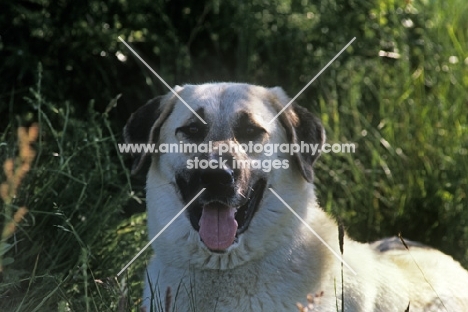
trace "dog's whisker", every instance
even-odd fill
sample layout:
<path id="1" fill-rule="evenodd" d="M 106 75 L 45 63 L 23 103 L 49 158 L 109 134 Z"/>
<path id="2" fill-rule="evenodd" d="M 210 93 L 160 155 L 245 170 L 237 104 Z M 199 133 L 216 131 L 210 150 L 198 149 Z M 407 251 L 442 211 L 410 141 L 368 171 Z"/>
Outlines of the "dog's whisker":
<path id="1" fill-rule="evenodd" d="M 236 192 L 244 198 L 246 198 L 245 194 L 244 196 L 240 191 Z"/>

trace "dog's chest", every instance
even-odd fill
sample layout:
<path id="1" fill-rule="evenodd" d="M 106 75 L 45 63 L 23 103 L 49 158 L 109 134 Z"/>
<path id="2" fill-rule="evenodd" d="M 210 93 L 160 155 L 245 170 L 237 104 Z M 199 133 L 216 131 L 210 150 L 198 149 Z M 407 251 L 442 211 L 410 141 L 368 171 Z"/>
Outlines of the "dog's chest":
<path id="1" fill-rule="evenodd" d="M 263 274 L 262 269 L 256 266 L 244 266 L 231 270 L 199 270 L 186 273 L 181 279 L 184 286 L 178 287 L 179 291 L 175 305 L 176 311 L 192 311 L 193 306 L 197 306 L 195 311 L 288 311 L 295 307 L 295 303 L 302 300 L 294 297 L 297 293 L 297 289 L 300 283 L 293 275 L 285 276 L 283 272 L 278 271 L 267 274 Z M 295 288 L 295 294 L 290 291 Z M 171 289 L 177 286 L 171 285 Z"/>

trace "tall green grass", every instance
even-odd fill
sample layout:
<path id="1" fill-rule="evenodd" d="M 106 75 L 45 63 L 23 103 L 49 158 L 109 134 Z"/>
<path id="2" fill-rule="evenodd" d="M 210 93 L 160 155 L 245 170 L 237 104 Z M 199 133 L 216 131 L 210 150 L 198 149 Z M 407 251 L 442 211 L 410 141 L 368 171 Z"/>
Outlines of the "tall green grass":
<path id="1" fill-rule="evenodd" d="M 37 154 L 30 171 L 21 183 L 18 195 L 12 206 L 12 210 L 17 210 L 21 204 L 26 204 L 29 212 L 19 224 L 15 234 L 9 241 L 11 248 L 7 254 L 12 261 L 4 266 L 0 288 L 0 311 L 124 311 L 137 305 L 134 301 L 140 294 L 143 271 L 136 273 L 138 264 L 129 270 L 129 280 L 126 275 L 119 279 L 115 278 L 116 274 L 129 258 L 136 253 L 146 240 L 143 215 L 136 215 L 128 219 L 123 219 L 123 207 L 129 201 L 138 199 L 131 191 L 129 174 L 121 155 L 117 153 L 116 146 L 117 139 L 106 115 L 95 113 L 90 102 L 87 121 L 79 120 L 74 114 L 73 108 L 67 103 L 61 107 L 42 98 L 40 90 L 42 70 L 38 68 L 39 77 L 37 87 L 31 90 L 31 96 L 25 100 L 36 114 L 39 122 L 39 136 L 35 148 Z M 15 156 L 17 147 L 12 138 L 18 124 L 12 121 L 9 131 L 3 134 L 2 141 L 9 144 L 2 144 L 2 164 L 6 156 Z M 7 211 L 5 202 L 2 206 L 2 212 Z"/>
<path id="2" fill-rule="evenodd" d="M 468 43 L 467 39 L 468 19 L 468 4 L 459 0 L 440 3 L 433 2 L 413 7 L 389 6 L 389 2 L 382 2 L 381 10 L 375 12 L 375 18 L 382 24 L 404 25 L 395 48 L 400 55 L 398 59 L 380 57 L 380 63 L 368 58 L 342 68 L 342 73 L 337 73 L 337 87 L 341 82 L 350 84 L 349 93 L 340 93 L 340 87 L 332 91 L 333 97 L 320 96 L 320 111 L 331 142 L 356 142 L 358 146 L 355 155 L 326 155 L 318 162 L 317 183 L 322 204 L 329 211 L 340 215 L 353 237 L 365 241 L 373 240 L 380 236 L 401 234 L 406 237 L 424 242 L 454 256 L 468 267 L 468 174 L 468 92 Z M 375 99 L 375 106 L 363 106 L 364 98 L 370 96 Z"/>

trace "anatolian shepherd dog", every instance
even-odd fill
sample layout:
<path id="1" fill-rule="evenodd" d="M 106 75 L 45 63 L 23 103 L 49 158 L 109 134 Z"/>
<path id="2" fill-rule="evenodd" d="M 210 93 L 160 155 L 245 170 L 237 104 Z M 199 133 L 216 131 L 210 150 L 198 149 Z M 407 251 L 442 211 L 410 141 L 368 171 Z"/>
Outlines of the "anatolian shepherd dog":
<path id="1" fill-rule="evenodd" d="M 396 311 L 444 311 L 459 312 L 468 311 L 468 272 L 449 256 L 420 244 L 408 242 L 409 250 L 397 239 L 387 239 L 371 244 L 358 243 L 344 235 L 344 261 L 352 270 L 345 266 L 310 229 L 301 222 L 270 189 L 274 191 L 340 256 L 339 228 L 336 222 L 318 206 L 313 183 L 313 165 L 319 154 L 277 152 L 268 158 L 265 153 L 239 148 L 219 155 L 221 144 L 237 147 L 241 144 L 290 144 L 295 143 L 324 144 L 325 136 L 321 123 L 305 109 L 295 104 L 291 105 L 275 121 L 270 122 L 290 100 L 282 89 L 234 83 L 212 83 L 199 85 L 187 85 L 174 88 L 180 98 L 171 93 L 152 100 L 133 114 L 124 129 L 126 143 L 153 143 L 157 146 L 186 143 L 212 144 L 212 150 L 135 155 L 134 171 L 140 169 L 145 158 L 151 161 L 147 179 L 147 202 L 149 235 L 151 239 L 205 187 L 205 191 L 152 243 L 155 255 L 147 269 L 143 305 L 146 311 L 161 311 L 167 288 L 171 289 L 171 311 L 297 311 L 297 302 L 305 303 L 308 294 L 320 294 L 313 311 L 341 311 L 344 297 L 344 312 Z M 195 159 L 209 161 L 220 166 L 214 169 L 195 168 Z M 183 98 L 206 123 L 201 122 L 179 99 Z M 276 168 L 265 168 L 266 160 L 275 161 Z M 252 166 L 239 166 L 235 161 L 248 161 Z"/>

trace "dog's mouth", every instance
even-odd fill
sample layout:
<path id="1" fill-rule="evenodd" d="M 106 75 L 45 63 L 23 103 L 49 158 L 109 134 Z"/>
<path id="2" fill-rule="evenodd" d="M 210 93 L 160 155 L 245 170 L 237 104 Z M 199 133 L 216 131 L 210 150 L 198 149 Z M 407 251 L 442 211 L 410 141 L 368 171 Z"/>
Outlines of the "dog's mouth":
<path id="1" fill-rule="evenodd" d="M 189 208 L 189 216 L 192 227 L 199 232 L 200 238 L 210 251 L 220 252 L 224 251 L 233 244 L 237 242 L 239 235 L 247 230 L 253 217 L 257 211 L 262 198 L 267 183 L 265 179 L 260 179 L 250 188 L 246 197 L 246 202 L 238 207 L 233 207 L 219 201 L 215 201 L 204 204 L 196 204 Z"/>

